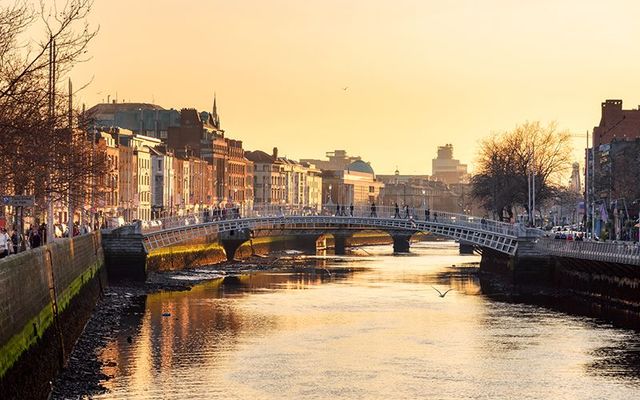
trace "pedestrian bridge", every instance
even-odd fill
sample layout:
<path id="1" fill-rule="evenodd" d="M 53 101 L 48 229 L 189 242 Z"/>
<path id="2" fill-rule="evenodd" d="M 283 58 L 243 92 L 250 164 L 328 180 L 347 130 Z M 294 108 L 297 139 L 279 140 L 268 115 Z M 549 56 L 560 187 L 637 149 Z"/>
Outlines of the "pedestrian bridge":
<path id="1" fill-rule="evenodd" d="M 392 207 L 378 207 L 374 210 L 369 207 L 357 207 L 316 214 L 312 214 L 302 209 L 285 209 L 277 207 L 272 207 L 234 212 L 218 213 L 203 212 L 179 217 L 170 217 L 141 224 L 141 228 L 145 250 L 150 251 L 209 235 L 214 235 L 228 239 L 236 233 L 238 240 L 242 237 L 241 232 L 268 231 L 281 234 L 289 233 L 310 235 L 337 234 L 348 235 L 357 231 L 375 230 L 388 232 L 394 239 L 394 248 L 397 237 L 403 237 L 407 244 L 412 234 L 419 232 L 426 232 L 510 255 L 516 255 L 519 240 L 540 237 L 542 232 L 536 229 L 529 229 L 517 224 L 512 224 L 465 215 L 438 211 L 422 208 L 397 210 Z"/>

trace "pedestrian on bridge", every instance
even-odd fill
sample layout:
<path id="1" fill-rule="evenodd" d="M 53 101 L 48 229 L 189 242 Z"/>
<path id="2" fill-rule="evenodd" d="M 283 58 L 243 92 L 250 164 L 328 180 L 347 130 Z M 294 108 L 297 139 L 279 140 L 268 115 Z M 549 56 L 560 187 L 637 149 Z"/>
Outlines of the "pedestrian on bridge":
<path id="1" fill-rule="evenodd" d="M 372 202 L 371 207 L 371 213 L 370 217 L 377 217 L 376 207 L 375 202 Z"/>
<path id="2" fill-rule="evenodd" d="M 397 202 L 395 204 L 395 211 L 394 218 L 401 218 L 399 208 L 399 206 Z"/>
<path id="3" fill-rule="evenodd" d="M 353 203 L 351 203 L 349 208 L 350 216 L 353 217 L 354 207 Z"/>
<path id="4" fill-rule="evenodd" d="M 340 216 L 341 212 L 341 207 L 339 203 L 336 206 L 336 214 L 334 215 L 339 216 Z"/>
<path id="5" fill-rule="evenodd" d="M 428 221 L 430 220 L 430 210 L 431 209 L 427 208 L 425 210 L 425 220 Z"/>
<path id="6" fill-rule="evenodd" d="M 409 207 L 410 206 L 406 205 L 404 207 L 405 214 L 405 218 L 408 219 L 409 219 L 410 215 L 410 212 Z"/>
<path id="7" fill-rule="evenodd" d="M 436 211 L 434 214 L 434 222 L 438 222 L 437 217 L 438 219 L 438 215 Z"/>

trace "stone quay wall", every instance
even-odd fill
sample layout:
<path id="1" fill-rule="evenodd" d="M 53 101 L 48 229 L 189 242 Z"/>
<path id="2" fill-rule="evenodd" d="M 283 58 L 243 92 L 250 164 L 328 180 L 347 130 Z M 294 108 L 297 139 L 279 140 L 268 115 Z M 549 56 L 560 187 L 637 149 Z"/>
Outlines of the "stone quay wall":
<path id="1" fill-rule="evenodd" d="M 44 398 L 48 392 L 48 383 L 61 367 L 89 317 L 94 306 L 101 293 L 102 285 L 105 284 L 103 270 L 104 260 L 100 232 L 67 239 L 57 240 L 48 245 L 4 258 L 0 262 L 0 393 L 7 398 Z"/>

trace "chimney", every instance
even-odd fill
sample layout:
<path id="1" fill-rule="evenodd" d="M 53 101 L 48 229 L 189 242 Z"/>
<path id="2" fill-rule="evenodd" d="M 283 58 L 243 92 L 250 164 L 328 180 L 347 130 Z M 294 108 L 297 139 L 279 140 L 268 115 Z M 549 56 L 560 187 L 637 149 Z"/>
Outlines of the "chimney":
<path id="1" fill-rule="evenodd" d="M 273 157 L 274 159 L 278 158 L 278 149 L 279 148 L 275 147 L 273 149 Z"/>

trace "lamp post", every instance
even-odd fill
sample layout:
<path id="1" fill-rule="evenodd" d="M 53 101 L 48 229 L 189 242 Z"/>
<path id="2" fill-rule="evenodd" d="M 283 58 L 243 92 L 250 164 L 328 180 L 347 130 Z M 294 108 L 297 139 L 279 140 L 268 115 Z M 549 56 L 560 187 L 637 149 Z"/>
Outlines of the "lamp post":
<path id="1" fill-rule="evenodd" d="M 423 189 L 422 191 L 423 199 L 423 208 L 426 208 L 426 190 Z"/>

